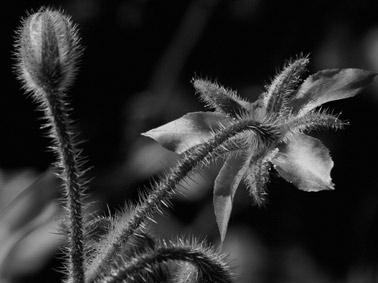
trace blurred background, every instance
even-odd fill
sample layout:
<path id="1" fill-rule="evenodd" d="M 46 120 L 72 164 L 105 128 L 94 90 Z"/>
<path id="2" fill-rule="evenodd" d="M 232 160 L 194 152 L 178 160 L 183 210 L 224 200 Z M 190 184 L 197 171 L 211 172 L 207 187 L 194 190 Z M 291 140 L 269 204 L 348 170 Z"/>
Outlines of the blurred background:
<path id="1" fill-rule="evenodd" d="M 14 60 L 12 56 L 15 33 L 27 11 L 36 10 L 42 5 L 63 8 L 79 26 L 85 51 L 76 83 L 70 92 L 74 118 L 81 133 L 84 152 L 93 168 L 87 175 L 92 179 L 89 191 L 99 213 L 113 212 L 123 207 L 125 201 L 137 201 L 139 193 L 166 169 L 174 164 L 179 157 L 139 134 L 190 112 L 204 109 L 195 96 L 190 81 L 193 76 L 215 79 L 227 87 L 238 90 L 241 96 L 253 101 L 287 60 L 299 54 L 311 54 L 310 72 L 326 68 L 358 67 L 378 72 L 378 2 L 373 0 L 347 1 L 198 0 L 184 1 L 130 0 L 121 1 L 101 0 L 30 1 L 13 0 L 2 3 L 0 59 L 2 91 L 0 98 L 0 282 L 59 282 L 61 276 L 62 253 L 58 250 L 64 241 L 56 233 L 56 219 L 60 214 L 59 185 L 49 167 L 55 156 L 45 148 L 50 144 L 40 126 L 40 115 L 29 97 L 23 95 L 13 70 Z M 320 138 L 331 151 L 335 164 L 332 175 L 337 190 L 331 192 L 311 193 L 301 192 L 272 173 L 268 201 L 263 208 L 256 207 L 244 189 L 238 189 L 224 251 L 228 254 L 240 282 L 273 283 L 322 282 L 363 283 L 378 282 L 378 179 L 376 161 L 378 157 L 377 136 L 378 80 L 355 98 L 328 105 L 352 123 L 345 130 L 337 132 L 321 131 L 310 134 Z M 178 235 L 195 236 L 217 244 L 219 239 L 212 208 L 212 185 L 219 167 L 215 165 L 194 177 L 164 217 L 157 217 L 158 224 L 150 227 L 158 237 L 174 238 Z"/>

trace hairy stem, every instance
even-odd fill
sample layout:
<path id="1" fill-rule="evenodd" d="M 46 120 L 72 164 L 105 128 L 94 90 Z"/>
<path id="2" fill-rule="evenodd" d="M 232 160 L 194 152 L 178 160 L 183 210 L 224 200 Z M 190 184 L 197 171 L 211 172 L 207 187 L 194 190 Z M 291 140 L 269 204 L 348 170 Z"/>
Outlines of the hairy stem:
<path id="1" fill-rule="evenodd" d="M 126 224 L 121 227 L 117 227 L 110 235 L 104 249 L 99 252 L 94 260 L 88 270 L 87 279 L 88 282 L 95 280 L 99 273 L 107 267 L 115 257 L 116 253 L 125 242 L 142 227 L 146 220 L 153 216 L 154 213 L 162 211 L 163 206 L 168 206 L 168 203 L 175 193 L 177 185 L 190 174 L 189 173 L 205 160 L 209 158 L 222 144 L 231 138 L 245 131 L 252 131 L 256 136 L 258 141 L 270 144 L 272 141 L 277 139 L 278 132 L 271 126 L 262 124 L 250 119 L 246 119 L 237 122 L 226 128 L 218 132 L 208 141 L 186 152 L 183 160 L 157 183 L 150 194 L 135 208 Z"/>
<path id="2" fill-rule="evenodd" d="M 57 155 L 58 159 L 56 165 L 60 177 L 63 181 L 64 192 L 66 201 L 65 207 L 68 215 L 68 227 L 70 228 L 68 232 L 68 247 L 69 253 L 68 258 L 69 282 L 76 283 L 84 283 L 84 272 L 83 263 L 84 261 L 83 244 L 82 202 L 82 193 L 81 180 L 83 173 L 80 169 L 79 158 L 79 150 L 75 147 L 74 134 L 69 116 L 67 103 L 64 99 L 64 94 L 46 87 L 40 95 L 42 98 L 42 108 L 48 121 L 47 125 L 50 129 L 50 136 L 53 140 L 54 144 L 53 148 Z"/>
<path id="3" fill-rule="evenodd" d="M 200 283 L 228 283 L 232 282 L 232 277 L 226 264 L 221 259 L 221 258 L 208 249 L 201 247 L 196 247 L 191 245 L 185 246 L 177 245 L 179 246 L 164 246 L 143 254 L 138 255 L 129 262 L 123 263 L 113 272 L 101 279 L 102 283 L 130 282 L 127 280 L 135 280 L 144 273 L 148 274 L 153 278 L 159 264 L 169 261 L 179 261 L 188 262 L 197 268 L 198 273 L 197 277 Z"/>
<path id="4" fill-rule="evenodd" d="M 266 112 L 270 115 L 279 115 L 281 111 L 286 109 L 285 104 L 290 96 L 296 89 L 302 81 L 301 77 L 305 71 L 310 60 L 306 57 L 302 57 L 287 65 L 280 74 L 275 77 L 268 90 L 265 98 L 266 108 Z"/>

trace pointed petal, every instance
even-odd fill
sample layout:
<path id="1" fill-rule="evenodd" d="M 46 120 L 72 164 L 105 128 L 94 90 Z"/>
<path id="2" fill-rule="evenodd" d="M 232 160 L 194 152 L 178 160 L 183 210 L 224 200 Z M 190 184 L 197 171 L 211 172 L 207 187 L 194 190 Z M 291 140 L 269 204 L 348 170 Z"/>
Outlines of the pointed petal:
<path id="1" fill-rule="evenodd" d="M 318 139 L 302 134 L 296 134 L 286 144 L 281 147 L 272 161 L 281 177 L 297 186 L 297 188 L 304 191 L 313 192 L 324 190 L 330 190 L 334 189 L 330 174 L 332 168 L 334 164 L 330 156 L 329 151 Z"/>
<path id="2" fill-rule="evenodd" d="M 351 97 L 355 96 L 358 92 L 371 83 L 376 75 L 376 73 L 371 72 L 360 69 L 355 69 L 351 68 L 349 69 L 331 69 L 323 70 L 312 75 L 307 78 L 300 87 L 296 95 L 290 103 L 294 114 L 298 113 L 301 115 L 327 102 Z"/>
<path id="3" fill-rule="evenodd" d="M 155 140 L 167 149 L 180 154 L 192 147 L 203 143 L 211 137 L 211 132 L 218 129 L 222 125 L 227 125 L 230 119 L 221 113 L 209 112 L 191 112 L 175 120 L 156 128 L 141 134 Z"/>
<path id="4" fill-rule="evenodd" d="M 213 199 L 214 211 L 216 218 L 216 220 L 221 239 L 221 243 L 223 243 L 227 232 L 228 224 L 230 217 L 232 209 L 232 200 L 231 196 L 214 195 Z"/>
<path id="5" fill-rule="evenodd" d="M 234 195 L 238 187 L 240 182 L 248 167 L 249 162 L 250 158 L 242 155 L 233 154 L 228 156 L 215 181 L 213 198 L 214 210 L 218 227 L 220 233 L 221 239 L 222 244 L 226 235 L 228 224 L 232 209 L 232 204 Z"/>
<path id="6" fill-rule="evenodd" d="M 202 100 L 210 109 L 215 109 L 215 111 L 229 115 L 231 117 L 236 117 L 241 114 L 248 110 L 249 103 L 238 96 L 235 91 L 225 89 L 225 88 L 215 83 L 206 80 L 198 79 L 193 79 L 193 85 L 197 92 L 199 93 Z"/>

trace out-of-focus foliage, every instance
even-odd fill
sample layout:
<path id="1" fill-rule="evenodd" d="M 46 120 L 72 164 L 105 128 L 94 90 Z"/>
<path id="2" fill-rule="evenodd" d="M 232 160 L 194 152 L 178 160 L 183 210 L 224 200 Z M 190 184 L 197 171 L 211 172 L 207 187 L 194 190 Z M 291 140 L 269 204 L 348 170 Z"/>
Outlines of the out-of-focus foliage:
<path id="1" fill-rule="evenodd" d="M 26 274 L 34 273 L 43 267 L 46 262 L 51 259 L 62 242 L 63 238 L 58 233 L 59 229 L 58 218 L 61 210 L 56 200 L 57 196 L 57 185 L 55 176 L 49 171 L 39 176 L 31 170 L 27 170 L 12 172 L 2 171 L 0 173 L 0 257 L 0 277 L 2 281 L 12 281 Z"/>

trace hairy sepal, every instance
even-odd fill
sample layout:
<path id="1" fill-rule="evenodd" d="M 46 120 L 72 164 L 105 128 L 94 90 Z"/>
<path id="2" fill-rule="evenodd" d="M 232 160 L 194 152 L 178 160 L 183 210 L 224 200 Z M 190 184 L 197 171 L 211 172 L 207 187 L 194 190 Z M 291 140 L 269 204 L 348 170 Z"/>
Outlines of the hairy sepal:
<path id="1" fill-rule="evenodd" d="M 243 179 L 246 186 L 250 195 L 253 199 L 255 203 L 260 206 L 264 204 L 266 196 L 266 184 L 268 183 L 269 179 L 270 168 L 271 166 L 270 162 L 265 159 L 260 159 L 255 162 L 248 165 L 248 169 Z"/>
<path id="2" fill-rule="evenodd" d="M 218 112 L 228 115 L 235 118 L 250 109 L 250 103 L 246 101 L 239 97 L 235 91 L 229 90 L 223 87 L 216 83 L 211 82 L 207 80 L 199 79 L 193 79 L 192 83 L 196 91 L 200 96 L 201 99 L 205 104 L 208 108 L 213 109 Z"/>
<path id="3" fill-rule="evenodd" d="M 294 115 L 290 116 L 287 120 L 282 126 L 286 131 L 297 132 L 308 132 L 320 128 L 329 128 L 334 130 L 338 130 L 342 129 L 350 123 L 340 119 L 340 114 L 334 114 L 326 110 L 313 110 L 302 116 L 298 116 Z"/>
<path id="4" fill-rule="evenodd" d="M 292 62 L 288 63 L 286 67 L 278 74 L 267 89 L 267 91 L 263 99 L 267 117 L 268 116 L 284 116 L 286 113 L 287 103 L 295 91 L 302 80 L 302 77 L 310 60 L 306 57 L 300 57 Z"/>

